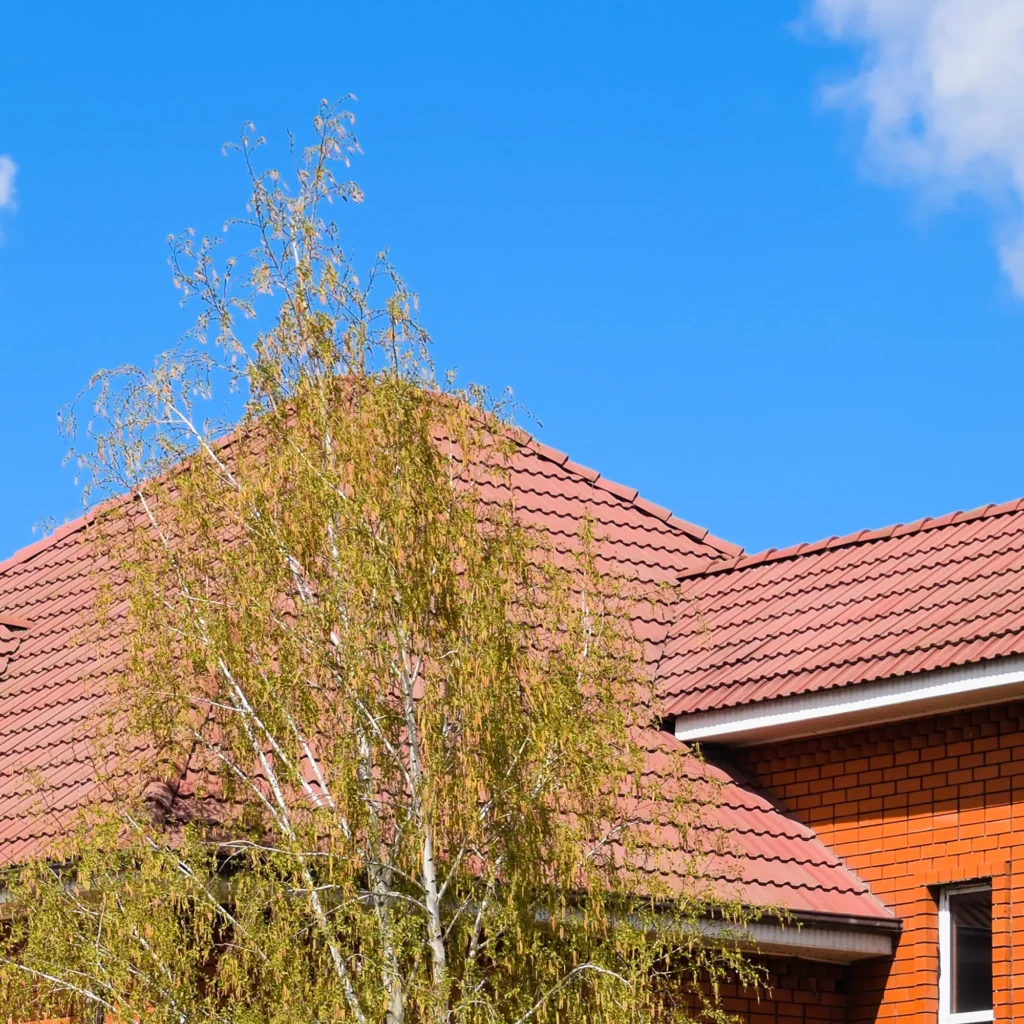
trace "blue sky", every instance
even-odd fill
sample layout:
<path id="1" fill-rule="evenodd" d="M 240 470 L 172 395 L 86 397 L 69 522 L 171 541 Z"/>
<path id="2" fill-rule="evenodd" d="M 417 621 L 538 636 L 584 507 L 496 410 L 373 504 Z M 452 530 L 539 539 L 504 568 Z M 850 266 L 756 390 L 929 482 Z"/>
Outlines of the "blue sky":
<path id="1" fill-rule="evenodd" d="M 957 25 L 995 2 L 846 0 L 730 5 L 663 2 L 310 2 L 289 10 L 267 3 L 41 3 L 10 6 L 0 46 L 0 195 L 0 556 L 32 540 L 34 521 L 76 514 L 79 502 L 54 415 L 98 366 L 149 361 L 186 326 L 166 266 L 165 236 L 188 226 L 213 231 L 245 201 L 245 181 L 219 148 L 247 118 L 272 137 L 306 129 L 321 97 L 355 93 L 362 156 L 354 171 L 368 198 L 346 223 L 357 257 L 385 246 L 419 295 L 439 365 L 513 392 L 542 421 L 542 439 L 751 551 L 1024 495 L 1019 391 L 1024 367 L 1024 273 L 1017 254 L 1016 128 L 1024 112 L 1012 70 L 978 52 Z M 955 110 L 901 75 L 900 54 L 922 40 L 941 68 L 996 69 L 968 75 Z M 900 7 L 935 16 L 928 24 L 890 17 Z M 951 53 L 934 51 L 935 24 L 954 40 Z M 992 137 L 966 131 L 980 109 Z"/>

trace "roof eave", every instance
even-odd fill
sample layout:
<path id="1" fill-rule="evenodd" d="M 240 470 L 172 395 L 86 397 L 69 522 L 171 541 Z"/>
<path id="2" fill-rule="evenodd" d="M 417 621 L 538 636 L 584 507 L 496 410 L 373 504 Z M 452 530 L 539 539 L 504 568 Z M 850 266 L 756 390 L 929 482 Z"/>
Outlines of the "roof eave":
<path id="1" fill-rule="evenodd" d="M 1024 697 L 1024 655 L 1015 655 L 987 661 L 830 688 L 728 707 L 703 710 L 676 715 L 673 732 L 683 742 L 708 742 L 742 746 L 764 742 L 839 732 L 865 726 L 915 718 L 1015 700 Z"/>
<path id="2" fill-rule="evenodd" d="M 795 957 L 799 959 L 844 964 L 862 960 L 892 956 L 901 930 L 901 922 L 897 919 L 853 918 L 822 914 L 795 914 L 788 920 L 769 918 L 749 922 L 739 928 L 714 921 L 702 922 L 705 930 L 722 932 L 752 951 L 767 955 Z"/>

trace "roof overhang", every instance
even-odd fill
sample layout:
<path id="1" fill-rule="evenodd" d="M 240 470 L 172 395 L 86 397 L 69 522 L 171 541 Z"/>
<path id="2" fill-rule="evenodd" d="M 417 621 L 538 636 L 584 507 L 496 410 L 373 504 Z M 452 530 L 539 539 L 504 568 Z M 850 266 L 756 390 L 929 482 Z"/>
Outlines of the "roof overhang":
<path id="1" fill-rule="evenodd" d="M 807 960 L 846 964 L 861 960 L 891 956 L 901 931 L 901 923 L 897 918 L 888 919 L 849 918 L 822 914 L 794 915 L 790 920 L 766 919 L 746 923 L 741 929 L 731 928 L 714 921 L 703 921 L 703 929 L 708 932 L 726 932 L 743 946 L 764 955 L 787 956 Z"/>
<path id="2" fill-rule="evenodd" d="M 854 684 L 785 697 L 676 716 L 673 730 L 677 739 L 690 742 L 698 741 L 742 745 L 839 731 L 1024 698 L 1024 654 L 979 663 Z"/>

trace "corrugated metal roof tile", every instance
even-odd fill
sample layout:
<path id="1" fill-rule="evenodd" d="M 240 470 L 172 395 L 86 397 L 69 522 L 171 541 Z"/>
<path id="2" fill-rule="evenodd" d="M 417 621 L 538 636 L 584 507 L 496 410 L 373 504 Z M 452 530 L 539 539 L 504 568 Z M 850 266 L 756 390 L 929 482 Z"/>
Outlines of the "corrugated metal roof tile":
<path id="1" fill-rule="evenodd" d="M 1024 499 L 1000 505 L 827 540 L 710 565 L 702 575 L 687 575 L 687 591 L 711 632 L 694 629 L 695 611 L 684 605 L 668 633 L 657 686 L 674 714 L 689 713 L 953 665 L 1024 649 Z"/>
<path id="2" fill-rule="evenodd" d="M 90 639 L 95 572 L 114 570 L 93 560 L 86 520 L 81 520 L 0 564 L 0 604 L 5 615 L 25 615 L 28 608 L 35 624 L 17 658 L 11 659 L 0 685 L 0 863 L 38 854 L 57 833 L 63 816 L 98 795 L 92 763 L 84 756 L 104 719 L 104 675 L 116 670 L 121 654 L 104 643 L 102 651 Z M 547 528 L 554 537 L 570 538 L 585 513 L 596 517 L 603 561 L 652 582 L 670 582 L 685 564 L 739 556 L 741 550 L 641 499 L 632 490 L 606 481 L 592 487 L 596 474 L 574 466 L 561 452 L 537 447 L 520 452 L 513 468 L 511 485 L 518 505 L 530 520 Z M 783 815 L 762 796 L 742 788 L 725 771 L 692 763 L 695 771 L 717 775 L 726 789 L 718 821 L 729 833 L 750 899 L 803 909 L 860 886 L 834 860 L 806 828 Z M 646 637 L 652 660 L 669 619 L 666 608 L 652 613 L 645 608 L 637 613 L 638 634 Z M 868 896 L 849 911 L 875 917 L 887 912 Z M 114 602 L 110 615 L 125 615 L 124 599 Z M 666 870 L 672 871 L 672 850 L 666 849 Z M 658 770 L 656 751 L 651 752 L 650 768 Z M 659 734 L 657 741 L 675 745 L 675 740 Z M 784 880 L 778 877 L 780 863 L 787 863 Z"/>
<path id="3" fill-rule="evenodd" d="M 95 574 L 117 571 L 94 560 L 84 519 L 0 564 L 0 606 L 5 614 L 29 614 L 35 624 L 0 684 L 0 863 L 37 855 L 57 833 L 61 817 L 98 795 L 90 763 L 81 756 L 97 732 L 104 709 L 104 676 L 117 668 L 121 653 L 83 641 L 91 624 Z M 599 478 L 595 472 L 570 462 L 567 456 L 527 438 L 513 461 L 510 487 L 523 517 L 547 531 L 557 545 L 570 547 L 580 520 L 589 513 L 597 522 L 602 564 L 650 582 L 670 582 L 689 566 L 704 568 L 726 556 L 730 565 L 743 565 L 742 550 L 636 496 L 636 491 Z M 735 884 L 750 902 L 871 917 L 890 916 L 804 825 L 786 816 L 763 795 L 743 787 L 726 769 L 689 760 L 695 779 L 704 774 L 717 778 L 724 789 L 715 820 L 728 834 L 730 853 L 720 861 L 720 880 Z M 651 611 L 645 607 L 637 612 L 637 633 L 647 644 L 647 657 L 654 662 L 670 618 L 667 607 Z M 676 740 L 662 733 L 651 737 L 646 772 L 664 772 Z M 679 838 L 667 832 L 658 870 L 673 873 Z M 763 556 L 766 582 L 774 568 L 784 596 L 792 573 Z M 770 640 L 773 633 L 739 623 L 736 639 Z M 694 658 L 687 637 L 679 638 L 679 670 L 684 671 Z M 496 483 L 485 488 L 485 500 L 501 500 L 509 493 Z M 801 595 L 792 592 L 777 607 L 799 611 Z M 745 608 L 745 590 L 733 583 L 735 609 Z M 109 612 L 114 617 L 126 615 L 126 601 L 115 601 Z M 665 816 L 654 805 L 648 809 L 652 828 Z M 734 613 L 731 609 L 713 619 L 725 627 Z M 761 683 L 734 688 L 739 694 L 755 691 Z M 27 771 L 40 782 L 35 787 L 24 784 Z M 709 686 L 720 674 L 702 672 Z M 675 781 L 663 776 L 666 794 Z M 822 608 L 811 619 L 828 619 Z"/>

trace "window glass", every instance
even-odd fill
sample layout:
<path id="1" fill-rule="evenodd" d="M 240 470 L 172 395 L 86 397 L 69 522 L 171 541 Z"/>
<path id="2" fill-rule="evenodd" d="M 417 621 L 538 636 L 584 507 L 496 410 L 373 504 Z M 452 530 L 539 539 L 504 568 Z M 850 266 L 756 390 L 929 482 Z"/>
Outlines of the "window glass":
<path id="1" fill-rule="evenodd" d="M 992 982 L 992 905 L 990 889 L 975 889 L 961 892 L 951 891 L 948 896 L 950 920 L 951 986 L 951 1013 L 961 1013 L 993 1009 Z"/>

